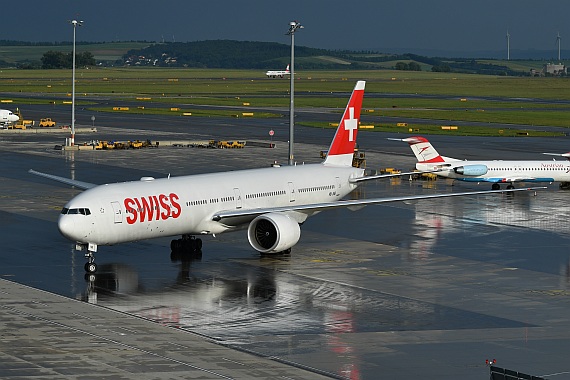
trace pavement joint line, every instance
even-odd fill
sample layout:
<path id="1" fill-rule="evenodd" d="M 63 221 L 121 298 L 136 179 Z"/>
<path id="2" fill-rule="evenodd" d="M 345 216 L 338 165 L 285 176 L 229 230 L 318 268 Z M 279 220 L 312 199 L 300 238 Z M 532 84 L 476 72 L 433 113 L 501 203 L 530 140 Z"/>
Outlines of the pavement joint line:
<path id="1" fill-rule="evenodd" d="M 80 333 L 114 344 L 146 354 L 181 365 L 205 372 L 224 379 L 233 379 L 233 378 L 219 373 L 178 360 L 161 355 L 151 351 L 146 350 L 124 343 L 92 333 L 80 329 L 65 325 L 65 324 L 47 319 L 9 306 L 0 305 L 0 307 L 18 314 L 34 318 L 43 322 L 70 330 L 76 332 Z"/>

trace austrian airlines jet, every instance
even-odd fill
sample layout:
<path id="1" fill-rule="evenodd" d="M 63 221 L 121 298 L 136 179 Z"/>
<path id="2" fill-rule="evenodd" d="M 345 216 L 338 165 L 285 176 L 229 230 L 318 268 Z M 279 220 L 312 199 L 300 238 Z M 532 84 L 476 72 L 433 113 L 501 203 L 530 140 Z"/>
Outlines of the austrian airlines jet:
<path id="1" fill-rule="evenodd" d="M 409 196 L 356 200 L 340 200 L 358 186 L 361 181 L 386 177 L 391 175 L 364 176 L 364 169 L 352 167 L 352 163 L 365 85 L 364 81 L 358 80 L 323 163 L 314 164 L 274 167 L 156 179 L 151 177 L 144 177 L 139 181 L 98 185 L 32 171 L 30 172 L 86 190 L 69 201 L 62 209 L 58 222 L 59 231 L 67 238 L 75 242 L 78 250 L 87 249 L 85 270 L 93 274 L 97 269 L 93 256 L 99 245 L 108 245 L 168 236 L 182 235 L 182 239 L 172 240 L 171 247 L 173 251 L 201 252 L 202 242 L 195 235 L 214 235 L 246 227 L 249 244 L 260 253 L 273 253 L 288 252 L 300 239 L 300 225 L 310 216 L 327 209 L 409 200 L 491 193 L 495 191 L 483 191 Z"/>
<path id="2" fill-rule="evenodd" d="M 426 138 L 418 136 L 401 139 L 389 139 L 407 142 L 418 160 L 415 168 L 421 171 L 431 171 L 440 176 L 468 182 L 491 182 L 493 190 L 500 190 L 500 183 L 507 183 L 507 189 L 514 189 L 513 182 L 570 182 L 570 161 L 533 161 L 513 160 L 505 161 L 501 160 L 487 161 L 470 161 L 441 156 Z"/>

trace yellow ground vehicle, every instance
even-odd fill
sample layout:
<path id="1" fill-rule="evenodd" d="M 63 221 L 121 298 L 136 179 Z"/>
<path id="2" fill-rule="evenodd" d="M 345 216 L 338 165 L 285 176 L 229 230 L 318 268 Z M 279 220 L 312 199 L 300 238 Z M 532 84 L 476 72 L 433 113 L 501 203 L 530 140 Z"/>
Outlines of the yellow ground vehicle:
<path id="1" fill-rule="evenodd" d="M 129 148 L 138 149 L 143 147 L 143 142 L 142 142 L 138 140 L 134 141 L 129 141 Z"/>
<path id="2" fill-rule="evenodd" d="M 55 127 L 57 123 L 50 118 L 42 118 L 39 123 L 39 127 Z"/>
<path id="3" fill-rule="evenodd" d="M 15 125 L 11 126 L 12 127 L 8 129 L 21 129 L 25 130 L 28 127 L 32 127 L 34 123 L 33 120 L 25 120 L 19 108 L 17 108 L 15 114 L 19 117 L 19 121 Z"/>

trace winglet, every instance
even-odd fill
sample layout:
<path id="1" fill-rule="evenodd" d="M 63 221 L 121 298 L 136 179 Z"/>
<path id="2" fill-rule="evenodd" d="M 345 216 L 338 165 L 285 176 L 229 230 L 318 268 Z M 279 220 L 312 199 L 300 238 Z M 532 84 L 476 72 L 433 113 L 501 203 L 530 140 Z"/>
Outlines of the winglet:
<path id="1" fill-rule="evenodd" d="M 344 112 L 323 164 L 334 166 L 352 166 L 354 152 L 356 141 L 365 86 L 366 81 L 358 81 L 355 86 L 350 99 Z"/>

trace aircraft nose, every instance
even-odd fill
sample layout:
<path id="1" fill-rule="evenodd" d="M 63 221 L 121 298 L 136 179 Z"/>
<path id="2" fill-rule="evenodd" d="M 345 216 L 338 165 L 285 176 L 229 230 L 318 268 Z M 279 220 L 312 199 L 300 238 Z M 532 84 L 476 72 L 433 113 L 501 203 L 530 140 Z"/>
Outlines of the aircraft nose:
<path id="1" fill-rule="evenodd" d="M 73 241 L 77 241 L 78 239 L 77 233 L 75 228 L 74 227 L 74 221 L 69 217 L 65 215 L 60 215 L 58 222 L 58 228 L 61 234 L 68 239 Z"/>

